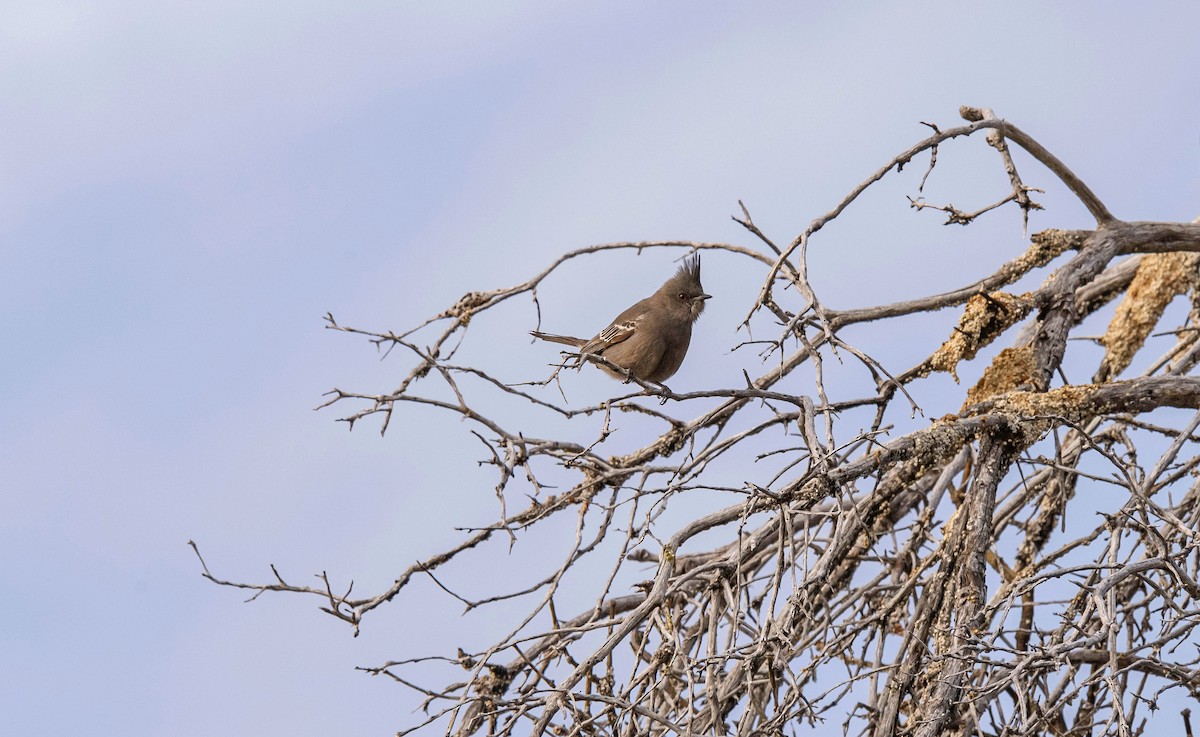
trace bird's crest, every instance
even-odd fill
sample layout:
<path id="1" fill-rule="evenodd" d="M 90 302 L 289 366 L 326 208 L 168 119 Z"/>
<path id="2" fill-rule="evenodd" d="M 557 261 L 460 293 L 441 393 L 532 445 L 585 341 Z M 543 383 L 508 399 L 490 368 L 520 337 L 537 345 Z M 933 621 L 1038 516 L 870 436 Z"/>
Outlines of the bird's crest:
<path id="1" fill-rule="evenodd" d="M 698 293 L 702 291 L 701 285 L 700 258 L 698 253 L 684 259 L 683 263 L 673 277 L 664 285 L 664 289 L 668 291 L 682 290 L 689 293 L 694 292 Z"/>

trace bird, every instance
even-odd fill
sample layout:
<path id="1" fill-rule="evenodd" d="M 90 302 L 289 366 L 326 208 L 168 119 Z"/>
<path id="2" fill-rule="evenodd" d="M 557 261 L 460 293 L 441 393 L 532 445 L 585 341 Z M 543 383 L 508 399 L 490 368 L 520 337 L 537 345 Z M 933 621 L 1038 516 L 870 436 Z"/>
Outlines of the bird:
<path id="1" fill-rule="evenodd" d="M 706 301 L 712 297 L 703 290 L 700 275 L 700 256 L 696 254 L 685 260 L 682 266 L 653 294 L 621 312 L 605 329 L 589 340 L 574 337 L 530 331 L 535 338 L 577 348 L 581 360 L 589 355 L 600 356 L 626 373 L 600 363 L 596 363 L 605 373 L 628 382 L 631 376 L 641 381 L 662 384 L 679 370 L 689 348 L 693 324 L 704 310 Z"/>

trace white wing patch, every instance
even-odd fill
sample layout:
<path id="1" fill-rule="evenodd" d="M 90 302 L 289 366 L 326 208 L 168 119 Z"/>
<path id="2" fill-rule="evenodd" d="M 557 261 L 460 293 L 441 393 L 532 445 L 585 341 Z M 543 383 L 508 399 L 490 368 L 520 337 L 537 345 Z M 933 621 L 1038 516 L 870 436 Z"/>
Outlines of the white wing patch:
<path id="1" fill-rule="evenodd" d="M 606 348 L 628 339 L 636 331 L 637 325 L 644 315 L 639 315 L 632 319 L 610 325 L 594 338 L 579 348 L 580 353 L 600 354 Z"/>
<path id="2" fill-rule="evenodd" d="M 609 345 L 620 342 L 628 337 L 636 330 L 637 324 L 637 320 L 635 319 L 612 325 L 607 328 L 596 337 L 593 341 L 605 345 Z"/>

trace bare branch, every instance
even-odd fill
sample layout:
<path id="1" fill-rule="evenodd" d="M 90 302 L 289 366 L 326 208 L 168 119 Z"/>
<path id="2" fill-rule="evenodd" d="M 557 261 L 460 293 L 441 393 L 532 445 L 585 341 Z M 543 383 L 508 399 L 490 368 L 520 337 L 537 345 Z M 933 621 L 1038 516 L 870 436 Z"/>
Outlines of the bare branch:
<path id="1" fill-rule="evenodd" d="M 336 407 L 348 424 L 406 418 L 414 405 L 462 420 L 464 445 L 493 476 L 489 520 L 459 529 L 459 541 L 397 570 L 391 584 L 369 593 L 320 573 L 318 585 L 291 584 L 272 565 L 260 584 L 217 578 L 190 541 L 205 579 L 250 593 L 302 594 L 357 634 L 371 613 L 408 598 L 413 577 L 427 577 L 451 603 L 494 615 L 479 652 L 406 657 L 363 669 L 419 693 L 425 713 L 413 727 L 460 735 L 785 735 L 822 722 L 839 723 L 847 735 L 1134 735 L 1163 700 L 1200 697 L 1200 439 L 1200 223 L 1119 222 L 1085 183 L 1031 136 L 984 108 L 962 108 L 967 124 L 942 128 L 891 157 L 784 246 L 757 226 L 743 202 L 736 218 L 755 246 L 685 241 L 613 243 L 571 250 L 518 286 L 469 293 L 437 315 L 406 330 L 365 330 L 326 319 L 327 328 L 370 342 L 384 359 L 407 362 L 393 391 L 331 390 L 321 408 Z M 513 320 L 511 298 L 528 292 L 540 322 L 539 290 L 567 262 L 608 251 L 718 250 L 763 281 L 741 324 L 751 337 L 729 341 L 738 367 L 734 380 L 677 391 L 630 375 L 601 403 L 573 407 L 565 396 L 567 358 L 544 380 L 536 367 L 518 382 L 500 381 L 494 366 L 455 360 L 457 351 L 483 337 L 469 327 L 485 311 Z M 867 189 L 929 151 L 912 207 L 939 210 L 959 224 L 1041 210 L 1017 150 L 1024 150 L 1081 201 L 1097 222 L 1093 230 L 1041 230 L 1024 242 L 1000 242 L 1008 261 L 956 289 L 881 305 L 831 309 L 821 302 L 808 270 L 808 249 L 824 226 L 844 215 Z M 1008 183 L 975 209 L 926 202 L 921 194 L 951 139 L 977 142 L 983 130 Z M 453 575 L 465 569 L 493 577 L 501 589 L 480 593 Z M 539 541 L 533 563 L 512 571 L 501 554 Z M 903 342 L 907 371 L 871 347 Z M 960 312 L 933 335 L 925 318 L 949 306 Z M 1083 325 L 1115 302 L 1107 329 Z M 957 391 L 940 373 L 979 377 Z M 580 360 L 615 369 L 604 355 Z"/>

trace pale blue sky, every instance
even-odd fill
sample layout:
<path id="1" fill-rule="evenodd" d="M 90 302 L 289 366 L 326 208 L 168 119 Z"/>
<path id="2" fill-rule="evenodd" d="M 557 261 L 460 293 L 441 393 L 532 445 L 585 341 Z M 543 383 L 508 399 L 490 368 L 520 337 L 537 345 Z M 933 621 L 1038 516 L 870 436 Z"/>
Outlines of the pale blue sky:
<path id="1" fill-rule="evenodd" d="M 616 240 L 673 238 L 751 243 L 730 217 L 744 199 L 765 231 L 786 242 L 883 162 L 925 134 L 921 120 L 954 125 L 959 104 L 988 105 L 1041 140 L 1089 182 L 1119 218 L 1189 220 L 1200 214 L 1200 6 L 1193 2 L 1131 3 L 730 3 L 103 2 L 9 1 L 0 6 L 0 375 L 0 649 L 0 711 L 11 734 L 390 734 L 410 723 L 411 698 L 398 687 L 352 669 L 465 643 L 457 611 L 421 583 L 352 639 L 349 629 L 301 599 L 265 596 L 253 605 L 202 580 L 186 541 L 196 539 L 217 574 L 262 581 L 270 563 L 301 584 L 323 569 L 367 592 L 385 585 L 404 567 L 457 539 L 454 524 L 493 515 L 492 479 L 472 463 L 479 450 L 460 424 L 417 411 L 381 439 L 372 425 L 349 434 L 333 413 L 311 411 L 329 388 L 389 390 L 406 365 L 378 361 L 369 345 L 322 328 L 325 311 L 361 328 L 403 329 L 449 305 L 466 291 L 518 284 L 568 248 Z M 1020 232 L 1009 220 L 978 225 L 977 236 L 928 226 L 934 215 L 907 212 L 910 180 L 882 188 L 814 245 L 814 285 L 830 304 L 850 307 L 910 296 L 898 270 L 931 263 L 912 288 L 954 287 L 1018 252 Z M 609 319 L 606 291 L 619 308 L 652 290 L 673 267 L 667 254 L 620 255 L 590 261 L 541 294 L 549 329 L 584 333 Z M 679 386 L 720 384 L 735 326 L 754 298 L 755 282 L 712 261 L 704 285 L 716 296 Z M 513 380 L 540 377 L 548 355 L 520 337 L 535 321 L 529 308 L 511 311 L 513 323 L 473 332 L 468 354 Z M 958 145 L 961 185 L 950 199 L 1003 195 L 1003 173 L 976 143 Z M 1083 209 L 1053 189 L 1030 228 L 1086 226 Z M 583 391 L 613 388 L 581 374 Z M 1050 183 L 1030 164 L 1026 183 Z"/>

